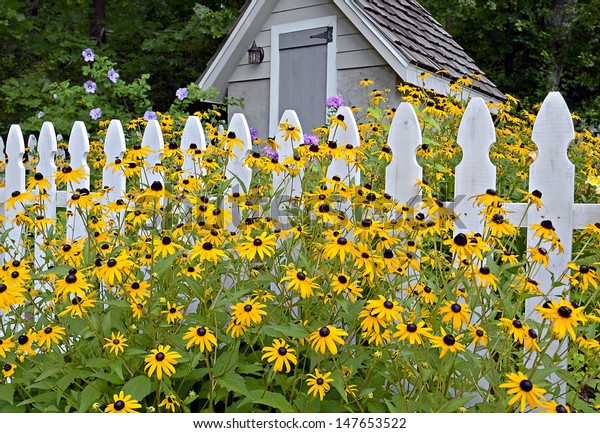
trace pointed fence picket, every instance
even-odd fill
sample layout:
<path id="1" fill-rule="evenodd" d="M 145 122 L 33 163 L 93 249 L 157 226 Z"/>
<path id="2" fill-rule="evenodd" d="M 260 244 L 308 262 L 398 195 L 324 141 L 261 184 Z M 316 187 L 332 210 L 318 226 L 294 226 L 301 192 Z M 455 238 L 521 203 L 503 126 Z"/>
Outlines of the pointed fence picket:
<path id="1" fill-rule="evenodd" d="M 533 277 L 546 297 L 558 295 L 558 288 L 553 287 L 553 280 L 565 275 L 571 256 L 572 231 L 600 221 L 600 204 L 574 204 L 574 169 L 567 157 L 567 148 L 574 135 L 570 113 L 561 95 L 553 91 L 546 97 L 534 126 L 532 138 L 539 148 L 538 159 L 531 165 L 529 189 L 542 191 L 544 207 L 538 210 L 523 203 L 507 203 L 505 207 L 512 223 L 527 227 L 545 220 L 551 221 L 565 249 L 564 254 L 549 249 L 549 268 L 539 267 Z M 454 228 L 456 233 L 482 232 L 484 226 L 479 208 L 471 198 L 496 187 L 496 167 L 490 162 L 489 150 L 495 139 L 493 123 L 483 100 L 474 97 L 469 103 L 460 126 L 457 140 L 463 151 L 463 159 L 456 168 L 455 199 L 447 203 L 459 216 Z M 416 161 L 416 151 L 422 142 L 420 126 L 413 109 L 408 103 L 401 103 L 394 117 L 387 137 L 393 160 L 386 169 L 386 192 L 401 204 L 415 207 L 421 204 L 420 190 L 415 181 L 422 179 L 422 169 Z M 3 204 L 11 195 L 25 192 L 26 171 L 22 161 L 26 149 L 20 126 L 12 125 L 5 144 L 0 138 L 0 150 L 4 147 L 7 158 L 4 170 L 5 187 L 0 188 L 0 215 L 5 216 L 6 243 L 18 246 L 21 238 L 21 227 L 12 223 L 17 213 L 23 210 L 21 203 L 9 209 Z M 89 189 L 89 177 L 63 191 L 56 191 L 55 174 L 56 135 L 51 123 L 43 125 L 36 147 L 32 140 L 28 144 L 37 150 L 40 160 L 36 170 L 52 181 L 45 216 L 56 218 L 56 206 L 65 207 L 67 199 L 79 190 Z M 228 140 L 241 140 L 241 147 L 234 145 L 234 154 L 226 168 L 226 197 L 233 192 L 248 192 L 252 178 L 252 169 L 243 163 L 252 148 L 252 140 L 247 122 L 243 114 L 238 113 L 233 116 L 226 135 Z M 102 175 L 104 201 L 109 204 L 126 197 L 126 179 L 122 170 L 114 168 L 115 162 L 123 161 L 126 143 L 121 122 L 114 120 L 109 125 L 104 145 L 107 163 Z M 181 177 L 199 176 L 203 170 L 189 154 L 189 148 L 204 152 L 208 143 L 198 117 L 190 117 L 184 128 L 181 145 L 184 156 Z M 164 147 L 164 140 L 157 121 L 149 121 L 141 145 L 153 150 L 147 158 L 142 181 L 147 187 L 157 180 L 164 185 L 160 164 Z M 72 169 L 82 168 L 89 173 L 86 161 L 89 144 L 86 131 L 80 121 L 73 126 L 69 143 Z M 360 140 L 356 122 L 350 107 L 341 107 L 336 114 L 343 116 L 346 128 L 338 126 L 329 138 L 339 146 L 360 146 Z M 345 162 L 332 160 L 326 177 L 338 176 L 343 180 L 360 184 L 360 171 L 354 167 L 349 170 Z M 87 236 L 81 219 L 75 213 L 68 217 L 67 237 L 73 240 Z M 300 182 L 284 183 L 281 176 L 275 175 L 273 179 L 275 185 L 283 190 L 282 194 L 293 198 L 301 195 Z M 294 143 L 281 131 L 276 137 L 280 161 L 292 155 Z M 540 296 L 527 300 L 525 318 L 540 320 L 534 308 L 542 302 Z M 301 129 L 301 124 L 292 110 L 285 112 L 280 121 Z M 228 228 L 235 231 L 240 216 L 228 199 L 224 204 L 234 210 L 233 219 Z M 123 210 L 107 216 L 116 221 L 123 221 Z M 529 229 L 529 247 L 540 247 Z M 554 346 L 548 355 L 552 355 L 563 349 Z"/>

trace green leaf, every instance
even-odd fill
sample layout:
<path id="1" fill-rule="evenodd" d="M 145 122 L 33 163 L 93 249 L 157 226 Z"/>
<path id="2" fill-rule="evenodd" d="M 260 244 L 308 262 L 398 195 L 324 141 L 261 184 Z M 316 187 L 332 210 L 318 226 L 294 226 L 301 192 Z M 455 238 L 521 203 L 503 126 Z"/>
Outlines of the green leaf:
<path id="1" fill-rule="evenodd" d="M 258 390 L 254 390 L 249 393 L 250 400 L 251 399 L 253 404 L 262 404 L 279 410 L 283 413 L 288 413 L 297 412 L 289 402 L 285 398 L 282 394 L 280 394 L 268 391 Z"/>
<path id="2" fill-rule="evenodd" d="M 123 392 L 127 395 L 132 395 L 133 398 L 137 400 L 141 400 L 149 394 L 152 390 L 152 382 L 148 376 L 142 375 L 144 376 L 137 376 L 128 381 L 123 387 Z"/>
<path id="3" fill-rule="evenodd" d="M 234 373 L 228 374 L 216 380 L 217 384 L 229 391 L 233 392 L 239 396 L 245 396 L 249 394 L 244 378 L 241 375 Z"/>
<path id="4" fill-rule="evenodd" d="M 466 404 L 472 400 L 473 400 L 474 396 L 469 396 L 465 397 L 456 397 L 451 400 L 449 400 L 443 405 L 439 409 L 438 413 L 453 413 Z"/>
<path id="5" fill-rule="evenodd" d="M 101 394 L 97 387 L 97 381 L 95 381 L 85 387 L 85 389 L 81 392 L 80 397 L 79 403 L 78 412 L 86 412 L 91 406 L 95 402 L 100 398 Z"/>
<path id="6" fill-rule="evenodd" d="M 263 326 L 263 330 L 265 334 L 277 338 L 307 338 L 310 334 L 310 332 L 300 324 L 292 324 L 288 325 L 272 325 Z"/>
<path id="7" fill-rule="evenodd" d="M 7 402 L 11 405 L 13 405 L 13 399 L 14 395 L 15 387 L 14 383 L 7 383 L 9 384 L 4 384 L 0 385 L 0 400 L 3 400 Z"/>
<path id="8" fill-rule="evenodd" d="M 214 376 L 217 378 L 229 373 L 230 370 L 235 367 L 238 359 L 239 353 L 239 342 L 235 346 L 231 348 L 226 352 L 218 357 L 213 370 Z"/>

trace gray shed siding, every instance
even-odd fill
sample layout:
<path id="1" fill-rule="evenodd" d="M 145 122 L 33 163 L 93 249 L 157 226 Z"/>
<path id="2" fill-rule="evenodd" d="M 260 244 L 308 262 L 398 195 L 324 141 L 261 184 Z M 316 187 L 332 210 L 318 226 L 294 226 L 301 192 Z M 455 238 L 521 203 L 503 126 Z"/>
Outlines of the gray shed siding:
<path id="1" fill-rule="evenodd" d="M 249 65 L 247 55 L 243 57 L 229 79 L 228 86 L 228 96 L 244 97 L 246 104 L 244 110 L 234 107 L 229 113 L 242 112 L 246 115 L 250 126 L 258 129 L 260 136 L 264 138 L 268 134 L 269 112 L 269 88 L 271 49 L 271 26 L 335 15 L 338 16 L 337 25 L 336 55 L 338 90 L 345 98 L 346 105 L 366 106 L 365 88 L 357 85 L 364 76 L 373 79 L 377 87 L 394 89 L 398 79 L 385 61 L 358 30 L 343 14 L 331 0 L 280 0 L 255 39 L 257 45 L 263 48 L 265 52 L 264 62 L 259 65 Z"/>

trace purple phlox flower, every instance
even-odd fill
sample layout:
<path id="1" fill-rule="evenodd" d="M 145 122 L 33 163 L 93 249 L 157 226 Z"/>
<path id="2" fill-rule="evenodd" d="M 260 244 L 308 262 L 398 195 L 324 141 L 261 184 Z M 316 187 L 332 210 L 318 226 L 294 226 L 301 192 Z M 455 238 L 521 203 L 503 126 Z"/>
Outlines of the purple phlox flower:
<path id="1" fill-rule="evenodd" d="M 267 146 L 264 147 L 262 151 L 264 156 L 265 156 L 271 159 L 278 159 L 279 157 L 277 150 L 276 150 L 271 147 L 267 145 Z"/>
<path id="2" fill-rule="evenodd" d="M 152 111 L 146 111 L 143 116 L 144 120 L 148 121 L 151 120 L 156 120 L 157 118 L 156 112 Z"/>
<path id="3" fill-rule="evenodd" d="M 304 134 L 303 139 L 304 137 L 304 143 L 310 145 L 318 145 L 318 140 L 316 136 L 309 134 Z"/>
<path id="4" fill-rule="evenodd" d="M 43 111 L 40 111 L 37 113 L 37 117 L 40 118 L 44 117 L 45 113 Z"/>
<path id="5" fill-rule="evenodd" d="M 95 93 L 96 89 L 96 83 L 90 80 L 88 80 L 83 84 L 84 90 L 85 88 L 86 93 Z"/>
<path id="6" fill-rule="evenodd" d="M 258 130 L 254 128 L 249 128 L 250 136 L 251 136 L 251 140 L 255 141 L 258 137 Z"/>
<path id="7" fill-rule="evenodd" d="M 96 59 L 95 58 L 93 51 L 92 52 L 91 48 L 88 48 L 83 51 L 82 50 L 82 55 L 85 61 L 88 62 L 92 62 Z"/>
<path id="8" fill-rule="evenodd" d="M 336 109 L 340 107 L 344 104 L 342 95 L 340 94 L 336 94 L 331 96 L 326 100 L 326 104 L 331 107 Z"/>
<path id="9" fill-rule="evenodd" d="M 118 79 L 120 76 L 114 69 L 110 69 L 107 74 L 108 77 L 111 82 L 116 83 Z"/>
<path id="10" fill-rule="evenodd" d="M 188 97 L 188 89 L 186 88 L 179 88 L 176 92 L 176 97 L 181 101 Z"/>
<path id="11" fill-rule="evenodd" d="M 99 119 L 102 115 L 102 112 L 100 108 L 93 108 L 89 113 L 91 118 L 94 120 L 95 120 Z"/>

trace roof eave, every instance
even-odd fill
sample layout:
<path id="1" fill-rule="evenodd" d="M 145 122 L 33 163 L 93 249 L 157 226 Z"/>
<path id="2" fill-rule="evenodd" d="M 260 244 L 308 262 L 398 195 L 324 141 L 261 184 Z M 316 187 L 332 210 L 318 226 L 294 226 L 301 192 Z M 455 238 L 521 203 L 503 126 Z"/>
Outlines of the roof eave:
<path id="1" fill-rule="evenodd" d="M 198 86 L 204 89 L 212 87 L 216 88 L 220 95 L 218 99 L 223 97 L 226 91 L 228 80 L 239 63 L 240 60 L 250 47 L 252 41 L 260 31 L 270 14 L 277 4 L 277 0 L 249 0 L 242 9 L 242 13 L 234 25 L 220 48 L 210 61 L 206 69 L 202 75 L 197 81 Z"/>

